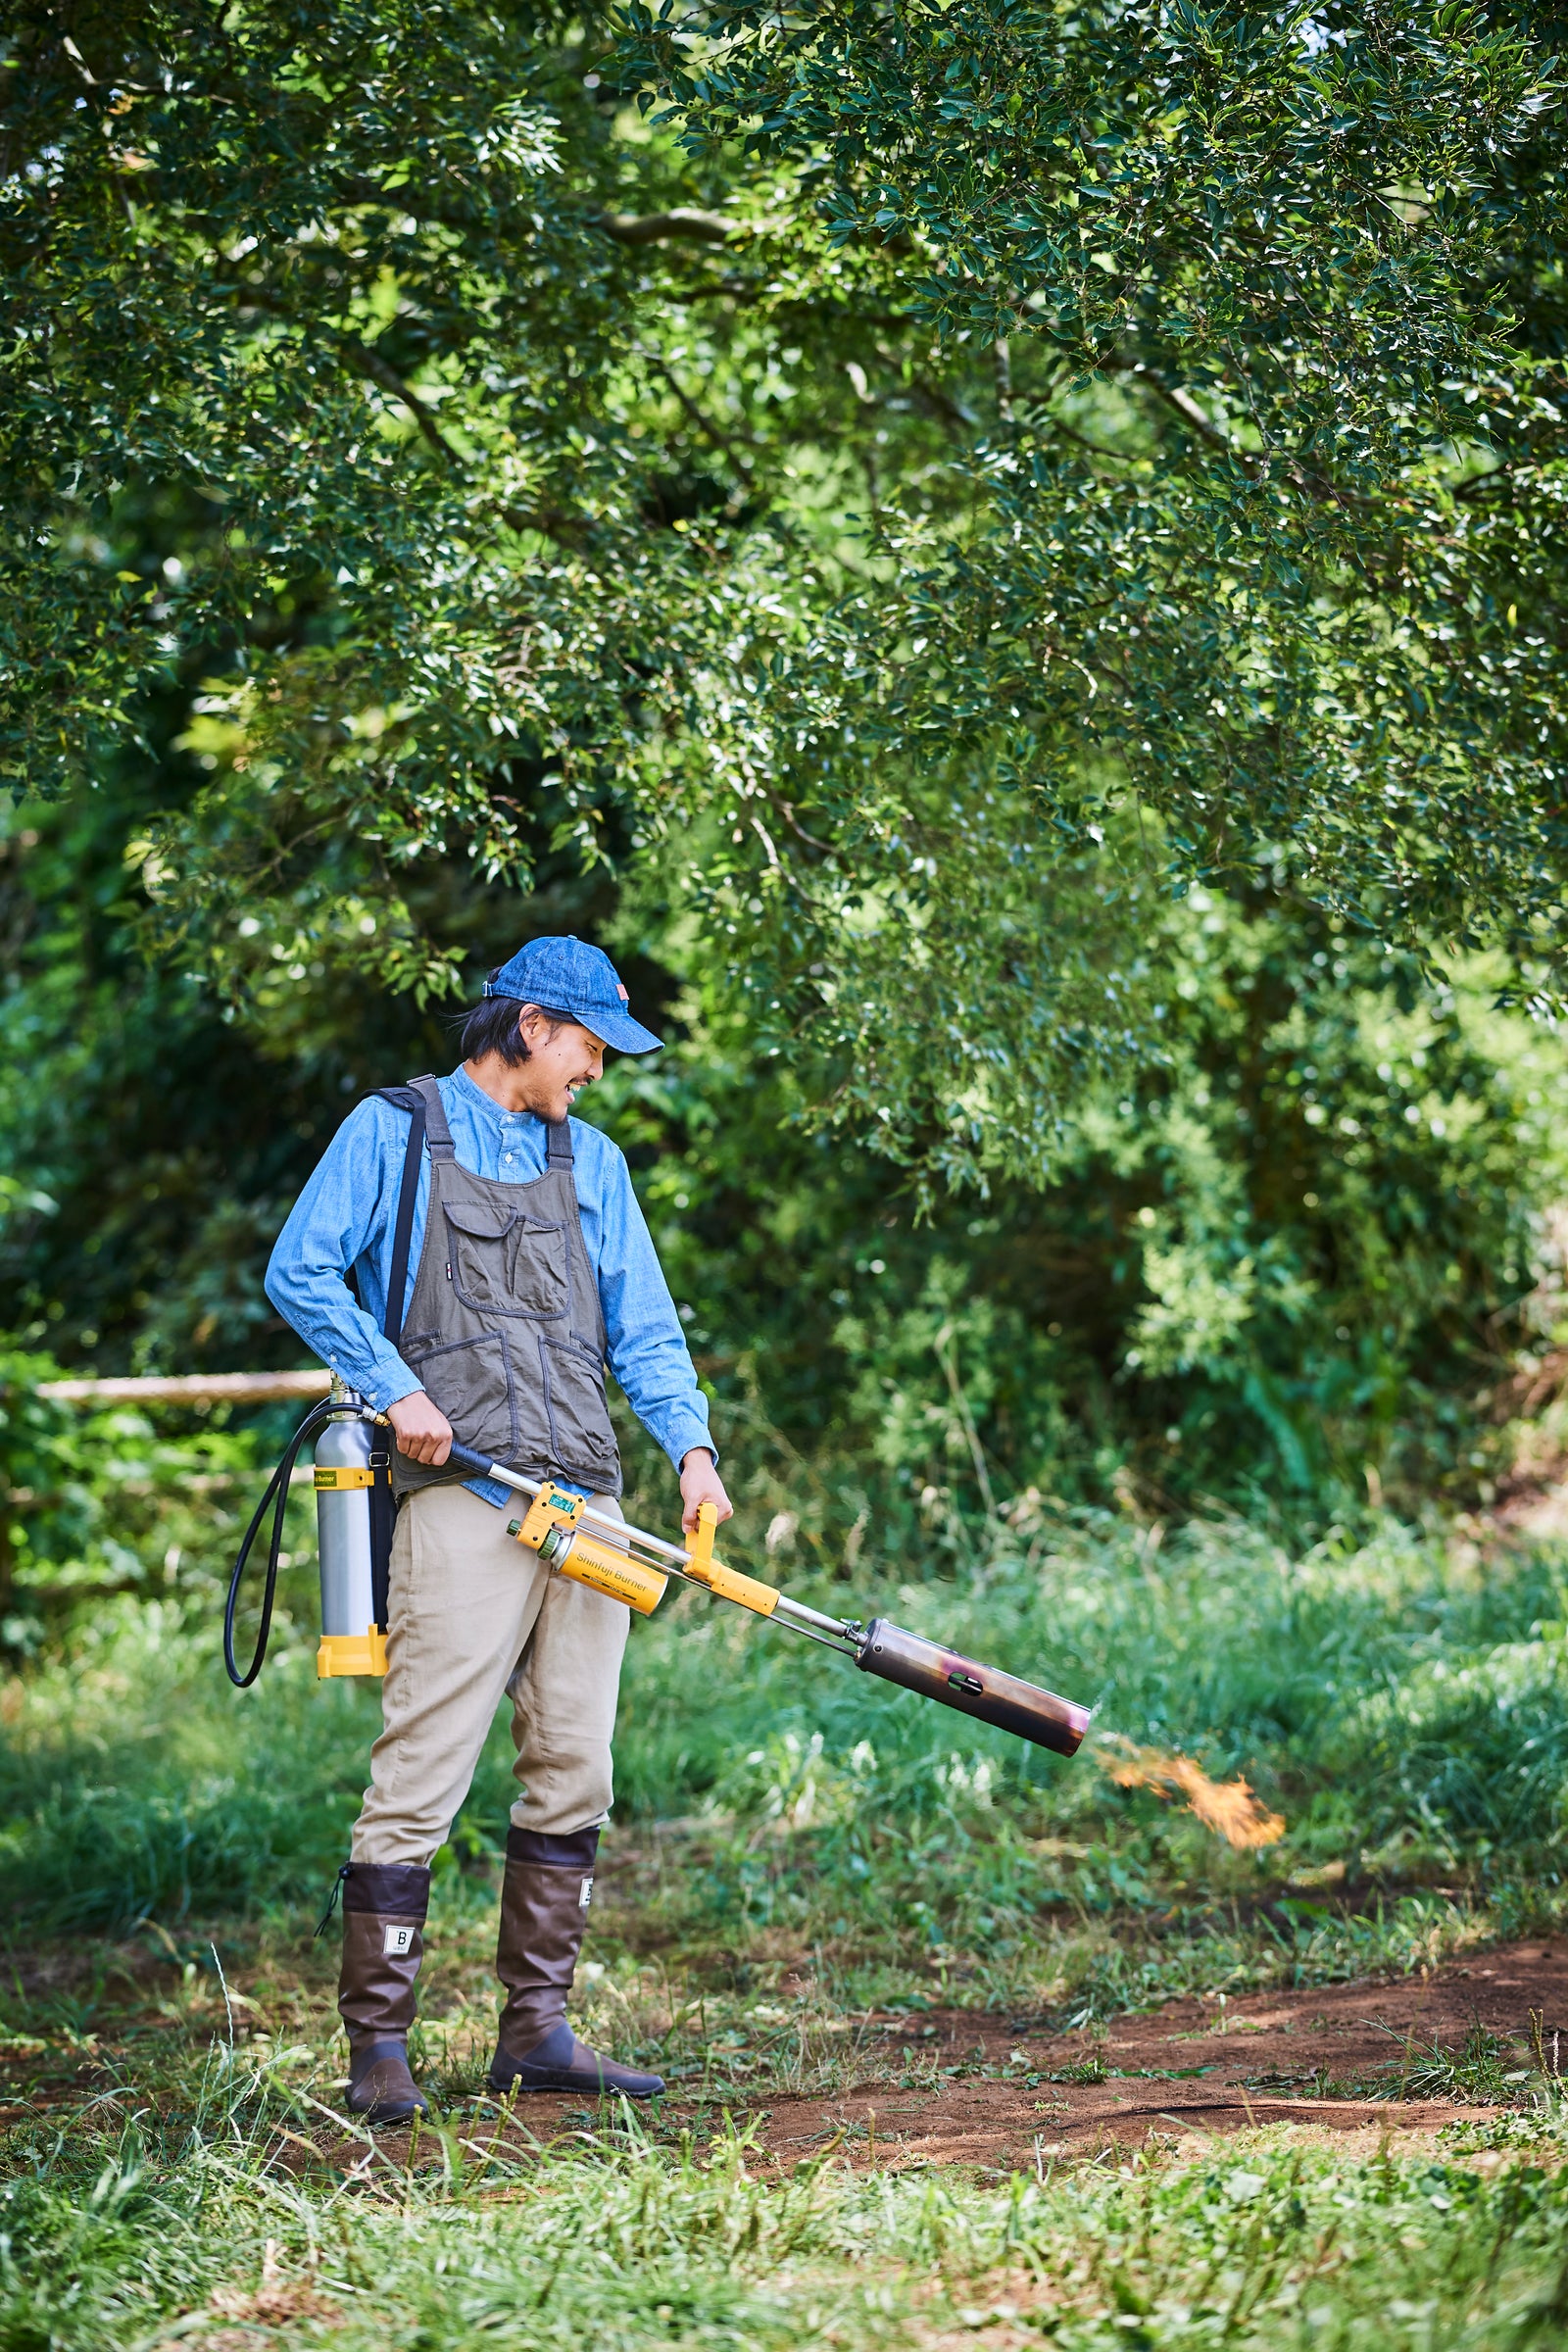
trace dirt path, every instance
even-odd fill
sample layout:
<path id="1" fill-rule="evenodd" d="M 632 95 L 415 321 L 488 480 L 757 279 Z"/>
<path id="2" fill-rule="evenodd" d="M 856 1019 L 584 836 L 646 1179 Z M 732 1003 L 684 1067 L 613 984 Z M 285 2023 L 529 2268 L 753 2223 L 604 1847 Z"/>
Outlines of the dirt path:
<path id="1" fill-rule="evenodd" d="M 1180 2144 L 1274 2123 L 1360 2138 L 1369 2152 L 1386 2136 L 1430 2135 L 1445 2124 L 1491 2114 L 1519 2087 L 1504 2077 L 1532 2072 L 1538 2032 L 1549 2067 L 1556 2047 L 1568 2065 L 1568 1945 L 1535 1941 L 1494 1949 L 1422 1978 L 1171 2003 L 1156 2012 L 1114 2020 L 1106 2033 L 1052 2034 L 1027 2018 L 950 2011 L 865 2021 L 845 2065 L 849 2087 L 835 2095 L 690 2096 L 677 2084 L 658 2112 L 660 2132 L 721 2130 L 724 2113 L 780 2166 L 834 2147 L 855 2163 L 887 2169 L 953 2164 L 1004 2174 L 1145 2143 L 1152 2133 Z M 535 2096 L 519 2102 L 514 2127 L 543 2142 L 591 2120 L 581 2100 Z M 476 2121 L 468 2145 L 482 2147 L 499 2126 L 494 2115 Z M 399 2134 L 381 2141 L 398 2162 Z M 1461 2083 L 1443 2082 L 1458 2060 Z"/>
<path id="2" fill-rule="evenodd" d="M 1417 1979 L 1187 2001 L 1113 2021 L 1105 2034 L 1050 2034 L 1037 2020 L 940 2010 L 918 2018 L 866 2018 L 847 2058 L 847 2088 L 837 2094 L 690 2099 L 678 2085 L 661 2107 L 661 2128 L 718 2129 L 723 2108 L 776 2163 L 790 2165 L 835 2144 L 856 2165 L 961 2164 L 1004 2174 L 1144 2143 L 1152 2133 L 1176 2142 L 1279 2123 L 1377 2141 L 1487 2115 L 1516 2088 L 1501 2078 L 1533 2070 L 1534 2010 L 1548 2064 L 1557 2034 L 1568 2064 L 1568 1946 L 1522 1941 Z M 586 2122 L 581 2100 L 532 2097 L 519 2104 L 516 2124 L 543 2140 Z M 1464 2095 L 1406 2095 L 1441 2078 L 1459 2059 Z M 1481 2044 L 1481 2068 L 1475 2068 L 1476 2032 L 1505 2045 Z M 497 2127 L 491 2118 L 474 2135 L 482 2143 Z"/>
<path id="3" fill-rule="evenodd" d="M 784 2168 L 830 2149 L 862 2166 L 960 2165 L 988 2174 L 1027 2171 L 1159 2139 L 1197 2145 L 1253 2126 L 1285 2123 L 1315 2134 L 1358 2134 L 1366 2147 L 1490 2113 L 1516 2097 L 1540 2062 L 1568 2065 L 1568 1941 L 1527 1941 L 1483 1952 L 1419 1978 L 1181 2001 L 1085 2033 L 1051 2034 L 1042 2019 L 954 2010 L 854 2019 L 835 2047 L 831 2094 L 677 2080 L 647 2122 L 655 2137 L 710 2139 L 730 2128 L 748 2132 L 760 2156 Z M 464 2102 L 449 2120 L 475 2154 L 497 2134 L 532 2146 L 603 2125 L 600 2111 L 580 2097 L 529 2096 L 506 2119 L 490 2101 Z M 101 2077 L 93 2058 L 60 2069 L 0 2038 L 1 2121 L 77 2102 Z M 283 2160 L 346 2168 L 408 2161 L 408 2132 L 377 2133 L 376 2154 L 335 2132 L 324 2110 L 318 2131 L 293 2138 Z M 128 2044 L 117 2064 L 122 2077 L 138 2071 Z"/>
<path id="4" fill-rule="evenodd" d="M 884 2164 L 956 2163 L 1007 2171 L 1143 2142 L 1152 2132 L 1170 2139 L 1220 2134 L 1271 2123 L 1291 2123 L 1337 2133 L 1431 2132 L 1444 2124 L 1492 2112 L 1494 2100 L 1479 2101 L 1462 2054 L 1477 2029 L 1507 2046 L 1490 2065 L 1494 2077 L 1534 2070 L 1534 2010 L 1549 2066 L 1555 2042 L 1568 2065 L 1568 1946 L 1533 1942 L 1494 1950 L 1422 1979 L 1171 2003 L 1156 2012 L 1115 2019 L 1104 2035 L 1043 2034 L 1031 2020 L 949 2012 L 887 2028 L 884 2040 L 937 2053 L 939 2081 L 926 2092 L 865 2088 L 832 2100 L 773 2099 L 761 2138 L 778 2158 L 807 2154 L 833 2131 L 844 2131 L 846 2151 Z M 1415 2096 L 1445 2071 L 1443 2054 L 1461 2060 L 1460 2095 Z"/>

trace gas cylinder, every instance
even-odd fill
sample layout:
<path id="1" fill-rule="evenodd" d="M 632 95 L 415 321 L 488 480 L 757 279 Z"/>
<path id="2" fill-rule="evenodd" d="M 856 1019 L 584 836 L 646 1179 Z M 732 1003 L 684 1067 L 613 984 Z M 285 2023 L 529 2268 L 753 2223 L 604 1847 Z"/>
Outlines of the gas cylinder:
<path id="1" fill-rule="evenodd" d="M 374 1588 L 371 1502 L 378 1472 L 371 1460 L 378 1433 L 361 1411 L 332 1418 L 320 1433 L 315 1447 L 315 1485 L 317 1500 L 322 1634 L 317 1660 L 318 1678 L 385 1674 L 385 1628 L 378 1625 Z"/>

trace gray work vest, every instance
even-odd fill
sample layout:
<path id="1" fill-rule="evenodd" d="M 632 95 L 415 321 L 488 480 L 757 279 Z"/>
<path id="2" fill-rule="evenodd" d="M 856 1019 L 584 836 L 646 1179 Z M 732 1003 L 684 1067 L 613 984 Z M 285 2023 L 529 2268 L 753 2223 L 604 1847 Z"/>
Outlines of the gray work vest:
<path id="1" fill-rule="evenodd" d="M 606 1398 L 606 1333 L 598 1288 L 581 1230 L 568 1123 L 547 1124 L 546 1173 L 523 1185 L 485 1179 L 460 1165 L 436 1081 L 426 1076 L 410 1083 L 425 1103 L 429 1179 L 428 1208 L 420 1259 L 399 1345 L 400 1353 L 465 1445 L 530 1479 L 556 1477 L 596 1494 L 620 1495 L 622 1470 Z M 394 1450 L 393 1483 L 398 1494 L 473 1475 L 416 1463 Z"/>

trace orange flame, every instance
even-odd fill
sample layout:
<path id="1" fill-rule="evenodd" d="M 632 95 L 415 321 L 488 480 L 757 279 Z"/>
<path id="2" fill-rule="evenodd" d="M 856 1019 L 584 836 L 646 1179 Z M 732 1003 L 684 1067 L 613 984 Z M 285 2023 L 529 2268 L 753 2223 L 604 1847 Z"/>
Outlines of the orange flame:
<path id="1" fill-rule="evenodd" d="M 1284 1818 L 1259 1804 L 1245 1777 L 1220 1785 L 1211 1780 L 1190 1759 L 1137 1746 L 1129 1740 L 1117 1740 L 1118 1754 L 1097 1751 L 1096 1761 L 1116 1785 L 1126 1788 L 1146 1787 L 1163 1795 L 1177 1795 L 1197 1818 L 1235 1847 L 1246 1849 L 1261 1848 L 1279 1840 L 1287 1830 Z"/>

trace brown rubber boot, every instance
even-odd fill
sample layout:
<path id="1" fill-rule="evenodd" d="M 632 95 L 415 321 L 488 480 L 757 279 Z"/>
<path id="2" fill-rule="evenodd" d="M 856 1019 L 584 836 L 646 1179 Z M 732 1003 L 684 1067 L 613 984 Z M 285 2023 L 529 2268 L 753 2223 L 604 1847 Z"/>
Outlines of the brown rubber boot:
<path id="1" fill-rule="evenodd" d="M 509 1832 L 496 1967 L 507 1993 L 489 2083 L 493 2090 L 571 2090 L 648 2098 L 663 2090 L 662 2078 L 618 2065 L 577 2041 L 566 2019 L 566 2002 L 586 1924 L 599 1833 L 596 1827 L 563 1838 L 514 1829 Z"/>
<path id="2" fill-rule="evenodd" d="M 400 1864 L 350 1864 L 342 1870 L 343 1940 L 338 2008 L 348 2033 L 352 2060 L 346 2099 L 348 2111 L 373 2126 L 398 2124 L 429 2111 L 408 2069 L 407 2037 L 416 2016 L 415 1985 L 420 1964 L 430 1878 L 427 1867 Z"/>

